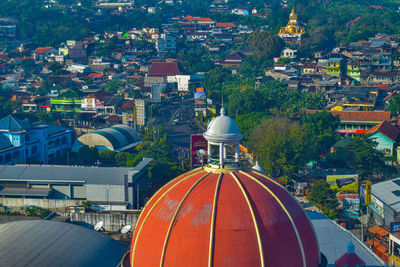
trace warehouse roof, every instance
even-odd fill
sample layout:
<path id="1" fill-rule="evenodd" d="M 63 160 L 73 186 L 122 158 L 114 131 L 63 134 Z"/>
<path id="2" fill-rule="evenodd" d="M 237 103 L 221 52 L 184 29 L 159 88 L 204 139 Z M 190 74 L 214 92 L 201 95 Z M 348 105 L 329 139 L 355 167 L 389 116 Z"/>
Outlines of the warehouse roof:
<path id="1" fill-rule="evenodd" d="M 144 158 L 138 165 L 132 168 L 114 167 L 87 167 L 65 166 L 44 166 L 36 165 L 38 166 L 20 165 L 0 165 L 0 181 L 33 181 L 47 183 L 61 182 L 74 183 L 103 184 L 123 185 L 125 183 L 124 176 L 129 174 L 134 175 L 142 171 L 152 160 L 151 158 Z"/>
<path id="2" fill-rule="evenodd" d="M 396 179 L 388 180 L 383 182 L 377 183 L 372 185 L 372 194 L 380 200 L 387 206 L 394 210 L 396 212 L 400 212 L 400 178 L 394 178 Z"/>
<path id="3" fill-rule="evenodd" d="M 73 146 L 72 152 L 78 152 L 81 147 L 85 145 L 92 147 L 100 147 L 109 149 L 117 152 L 126 150 L 140 143 L 140 138 L 136 130 L 128 126 L 124 125 L 114 125 L 114 126 L 96 131 L 80 136 Z"/>
<path id="4" fill-rule="evenodd" d="M 0 224 L 0 257 L 2 266 L 107 266 L 117 266 L 125 252 L 126 248 L 123 244 L 108 237 L 87 228 L 71 224 L 61 222 L 38 220 L 27 220 Z"/>

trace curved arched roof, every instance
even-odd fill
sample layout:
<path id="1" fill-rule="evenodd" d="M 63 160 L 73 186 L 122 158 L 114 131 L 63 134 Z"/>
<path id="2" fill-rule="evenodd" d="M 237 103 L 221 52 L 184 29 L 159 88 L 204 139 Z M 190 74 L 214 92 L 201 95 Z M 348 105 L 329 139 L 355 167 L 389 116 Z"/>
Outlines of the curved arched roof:
<path id="1" fill-rule="evenodd" d="M 124 125 L 114 125 L 114 126 L 95 131 L 81 136 L 77 139 L 84 145 L 91 146 L 93 147 L 100 146 L 106 147 L 111 150 L 119 150 L 125 147 L 140 141 L 140 138 L 137 132 L 132 128 L 128 126 Z"/>
<path id="2" fill-rule="evenodd" d="M 39 220 L 25 220 L 0 224 L 0 252 L 1 266 L 89 266 L 117 266 L 125 252 L 126 248 L 123 244 L 116 241 L 111 238 L 84 227 L 62 222 Z"/>

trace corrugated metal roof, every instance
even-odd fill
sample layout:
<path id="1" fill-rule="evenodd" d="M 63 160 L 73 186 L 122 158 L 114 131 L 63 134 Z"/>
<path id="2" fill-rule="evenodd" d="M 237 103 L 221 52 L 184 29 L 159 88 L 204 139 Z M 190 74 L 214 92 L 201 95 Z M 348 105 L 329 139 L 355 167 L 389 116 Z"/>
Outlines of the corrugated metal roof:
<path id="1" fill-rule="evenodd" d="M 76 267 L 81 266 L 117 266 L 125 252 L 126 248 L 124 245 L 106 236 L 89 229 L 75 225 L 61 222 L 38 220 L 30 220 L 26 221 L 11 222 L 4 224 L 0 224 L 0 266 L 72 266 Z"/>
<path id="2" fill-rule="evenodd" d="M 133 168 L 113 167 L 96 167 L 54 166 L 28 166 L 22 165 L 18 166 L 12 165 L 0 165 L 0 181 L 14 180 L 29 181 L 55 181 L 59 182 L 61 181 L 76 182 L 80 183 L 85 182 L 89 184 L 103 184 L 124 185 L 124 176 L 130 173 L 133 175 L 141 171 L 153 159 L 143 159 L 143 161 Z"/>
<path id="3" fill-rule="evenodd" d="M 400 178 L 396 178 L 391 180 L 378 183 L 372 185 L 372 194 L 380 200 L 386 205 L 393 209 L 396 212 L 400 212 L 400 197 L 393 193 L 394 191 L 399 190 L 400 190 Z"/>
<path id="4" fill-rule="evenodd" d="M 365 263 L 367 267 L 387 266 L 384 262 L 365 245 L 350 232 L 321 214 L 316 212 L 305 211 L 306 212 L 312 223 L 318 239 L 320 250 L 326 257 L 328 261 L 328 266 L 334 266 L 335 261 L 342 256 L 346 252 L 347 244 L 350 240 L 355 246 L 355 252 Z"/>

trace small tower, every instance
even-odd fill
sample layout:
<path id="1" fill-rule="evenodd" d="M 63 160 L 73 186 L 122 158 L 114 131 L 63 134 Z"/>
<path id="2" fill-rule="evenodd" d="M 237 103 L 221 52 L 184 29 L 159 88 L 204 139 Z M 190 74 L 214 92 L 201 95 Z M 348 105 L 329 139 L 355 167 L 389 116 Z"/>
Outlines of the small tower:
<path id="1" fill-rule="evenodd" d="M 347 245 L 347 252 L 343 255 L 337 260 L 335 262 L 335 267 L 365 267 L 365 262 L 360 259 L 358 255 L 355 254 L 355 248 L 354 244 L 350 241 Z"/>
<path id="2" fill-rule="evenodd" d="M 239 158 L 240 154 L 239 143 L 243 136 L 240 132 L 237 123 L 230 117 L 225 115 L 225 111 L 224 108 L 221 108 L 220 115 L 212 120 L 209 124 L 207 130 L 203 135 L 208 142 L 208 164 L 210 167 L 219 168 L 221 169 L 227 166 L 235 167 L 239 167 Z M 230 154 L 229 148 L 233 148 L 235 152 L 233 158 Z M 218 158 L 212 154 L 218 149 Z"/>
<path id="3" fill-rule="evenodd" d="M 252 168 L 252 169 L 262 173 L 264 173 L 264 168 L 263 170 L 262 166 L 260 166 L 258 162 L 257 160 L 255 164 Z"/>

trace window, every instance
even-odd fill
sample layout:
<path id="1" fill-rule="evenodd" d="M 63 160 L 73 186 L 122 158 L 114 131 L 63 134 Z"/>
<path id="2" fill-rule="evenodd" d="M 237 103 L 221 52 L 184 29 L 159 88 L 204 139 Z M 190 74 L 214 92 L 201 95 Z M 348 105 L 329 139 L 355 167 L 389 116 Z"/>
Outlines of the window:
<path id="1" fill-rule="evenodd" d="M 33 146 L 32 149 L 32 154 L 36 154 L 38 150 L 37 146 Z"/>

